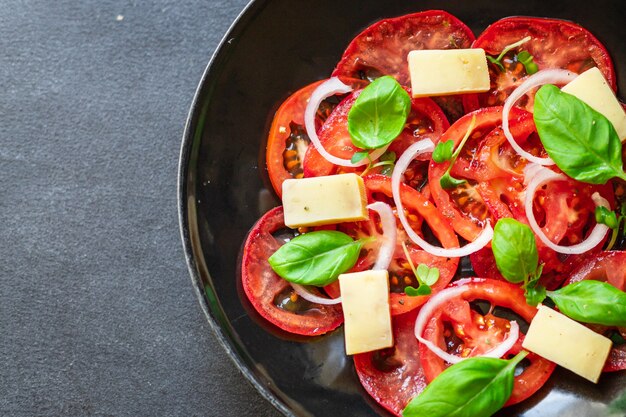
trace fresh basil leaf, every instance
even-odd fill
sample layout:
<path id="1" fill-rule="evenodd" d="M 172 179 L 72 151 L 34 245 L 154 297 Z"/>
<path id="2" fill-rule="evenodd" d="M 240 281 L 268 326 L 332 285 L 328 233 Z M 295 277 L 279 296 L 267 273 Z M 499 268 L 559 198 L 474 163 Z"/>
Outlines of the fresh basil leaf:
<path id="1" fill-rule="evenodd" d="M 518 283 L 526 281 L 530 276 L 535 274 L 538 266 L 538 254 L 534 234 L 528 225 L 523 224 L 512 218 L 503 218 L 498 221 L 494 229 L 494 235 L 492 241 L 492 248 L 496 263 L 497 268 L 507 280 L 514 283 Z"/>
<path id="2" fill-rule="evenodd" d="M 363 149 L 375 149 L 385 146 L 395 139 L 403 130 L 411 107 L 411 100 L 408 94 L 392 76 L 384 76 L 375 80 L 360 93 L 348 114 L 348 130 L 351 136 L 353 144 Z"/>
<path id="3" fill-rule="evenodd" d="M 365 158 L 367 158 L 369 155 L 368 151 L 358 151 L 360 152 L 355 152 L 351 158 L 351 163 L 353 163 L 354 164 L 359 162 Z"/>
<path id="4" fill-rule="evenodd" d="M 525 297 L 528 304 L 535 307 L 540 303 L 546 298 L 547 292 L 545 287 L 541 285 L 535 285 L 531 286 L 525 286 Z"/>
<path id="5" fill-rule="evenodd" d="M 548 295 L 563 314 L 579 322 L 622 327 L 626 326 L 626 293 L 605 282 L 590 280 L 583 280 L 583 281 L 572 283 L 558 290 L 546 293 Z"/>
<path id="6" fill-rule="evenodd" d="M 410 286 L 405 287 L 404 291 L 406 295 L 413 297 L 418 296 L 424 296 L 429 295 L 432 293 L 432 289 L 427 285 L 422 283 L 417 288 Z"/>
<path id="7" fill-rule="evenodd" d="M 339 231 L 314 231 L 295 237 L 272 254 L 268 260 L 273 270 L 280 276 L 288 281 L 303 285 L 311 285 L 322 286 L 333 282 L 338 276 L 351 268 L 357 261 L 362 245 L 362 241 L 355 241 L 349 236 Z"/>
<path id="8" fill-rule="evenodd" d="M 421 394 L 411 400 L 402 413 L 402 417 L 489 417 L 500 409 L 508 400 L 513 390 L 514 376 L 516 366 L 528 353 L 523 351 L 510 360 L 481 357 L 472 357 L 451 366 L 445 370 L 428 385 Z"/>
<path id="9" fill-rule="evenodd" d="M 448 161 L 452 159 L 454 148 L 454 140 L 450 139 L 450 140 L 443 142 L 439 142 L 435 148 L 432 154 L 432 159 L 438 163 L 442 163 Z"/>
<path id="10" fill-rule="evenodd" d="M 486 57 L 489 61 L 495 65 L 503 72 L 505 71 L 505 69 L 501 62 L 497 59 L 491 56 L 486 56 Z"/>
<path id="11" fill-rule="evenodd" d="M 444 189 L 452 189 L 457 187 L 467 182 L 463 179 L 457 179 L 451 176 L 450 172 L 446 171 L 442 176 L 440 179 L 440 186 Z"/>
<path id="12" fill-rule="evenodd" d="M 610 210 L 603 206 L 597 206 L 595 210 L 595 219 L 597 223 L 605 224 L 607 226 L 611 229 L 616 229 L 619 225 L 616 213 Z"/>
<path id="13" fill-rule="evenodd" d="M 534 112 L 534 119 L 539 136 L 548 154 L 562 171 L 570 177 L 579 181 L 594 184 L 603 184 L 613 177 L 626 179 L 626 174 L 622 169 L 622 145 L 613 125 L 608 119 L 574 96 L 563 92 L 554 85 L 543 85 L 535 95 Z"/>

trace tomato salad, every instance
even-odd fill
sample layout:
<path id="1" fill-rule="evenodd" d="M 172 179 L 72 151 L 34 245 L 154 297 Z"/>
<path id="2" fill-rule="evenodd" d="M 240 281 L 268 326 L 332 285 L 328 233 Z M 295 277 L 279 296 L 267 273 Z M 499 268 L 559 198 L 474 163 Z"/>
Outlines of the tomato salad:
<path id="1" fill-rule="evenodd" d="M 465 24 L 445 11 L 427 11 L 379 21 L 354 37 L 328 80 L 316 81 L 291 95 L 276 112 L 267 140 L 267 171 L 277 196 L 283 196 L 283 182 L 351 173 L 361 177 L 368 218 L 286 227 L 283 206 L 270 210 L 253 227 L 244 245 L 241 272 L 243 291 L 260 315 L 276 327 L 298 336 L 319 336 L 337 329 L 344 321 L 338 275 L 373 270 L 386 270 L 393 345 L 353 355 L 356 373 L 366 391 L 383 407 L 396 416 L 442 415 L 490 416 L 500 408 L 526 400 L 548 380 L 556 364 L 523 345 L 541 303 L 610 339 L 610 354 L 599 366 L 606 372 L 626 370 L 626 317 L 624 225 L 626 214 L 626 186 L 618 121 L 625 119 L 623 112 L 610 119 L 583 99 L 559 90 L 587 71 L 598 71 L 612 95 L 616 91 L 616 75 L 608 52 L 592 34 L 575 23 L 555 19 L 522 17 L 504 18 L 490 25 L 477 39 Z M 407 53 L 418 50 L 484 49 L 489 86 L 479 92 L 450 91 L 440 96 L 413 97 Z M 459 271 L 462 258 L 470 259 L 474 274 Z"/>

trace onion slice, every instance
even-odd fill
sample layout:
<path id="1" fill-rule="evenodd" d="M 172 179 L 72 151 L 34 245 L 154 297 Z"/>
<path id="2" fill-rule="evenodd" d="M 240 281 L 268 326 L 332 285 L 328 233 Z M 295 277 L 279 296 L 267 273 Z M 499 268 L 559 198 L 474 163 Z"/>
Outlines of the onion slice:
<path id="1" fill-rule="evenodd" d="M 377 258 L 373 267 L 371 268 L 374 270 L 384 270 L 388 269 L 392 259 L 393 254 L 395 250 L 397 237 L 396 220 L 392 209 L 388 204 L 381 202 L 375 202 L 368 205 L 367 208 L 377 212 L 380 217 L 383 234 L 383 242 L 379 250 Z"/>
<path id="2" fill-rule="evenodd" d="M 465 285 L 449 287 L 432 296 L 421 308 L 416 320 L 414 331 L 415 335 L 419 342 L 425 345 L 435 354 L 446 362 L 453 364 L 463 361 L 465 358 L 451 354 L 442 349 L 434 343 L 423 338 L 422 336 L 428 320 L 436 309 L 444 303 L 453 298 L 460 296 L 470 289 L 466 283 Z M 519 326 L 516 321 L 510 321 L 510 329 L 507 335 L 499 345 L 479 356 L 487 357 L 498 358 L 503 356 L 512 348 L 519 337 Z"/>
<path id="3" fill-rule="evenodd" d="M 294 290 L 299 296 L 308 301 L 314 303 L 326 305 L 333 305 L 341 303 L 341 297 L 335 298 L 336 299 L 321 297 L 312 293 L 304 286 L 294 283 L 290 283 L 290 284 Z"/>
<path id="4" fill-rule="evenodd" d="M 533 208 L 534 197 L 538 188 L 551 181 L 568 180 L 565 175 L 554 172 L 548 168 L 542 167 L 538 169 L 529 164 L 525 171 L 528 184 L 525 197 L 525 211 L 530 226 L 533 231 L 545 245 L 557 252 L 565 254 L 582 254 L 592 249 L 596 246 L 603 240 L 609 229 L 605 224 L 597 223 L 589 235 L 584 241 L 574 245 L 568 246 L 564 246 L 556 244 L 550 240 L 539 226 L 534 215 Z M 611 209 L 608 201 L 595 192 L 592 197 L 596 207 L 601 206 Z"/>
<path id="5" fill-rule="evenodd" d="M 337 77 L 331 77 L 326 81 L 319 85 L 313 92 L 307 104 L 304 115 L 305 126 L 307 134 L 312 143 L 320 154 L 320 155 L 333 164 L 346 167 L 357 167 L 367 165 L 369 161 L 378 159 L 387 149 L 388 145 L 382 148 L 376 149 L 371 153 L 369 158 L 365 158 L 353 164 L 350 160 L 339 158 L 329 153 L 323 146 L 320 141 L 315 128 L 315 115 L 322 101 L 336 94 L 345 94 L 353 91 L 352 87 L 345 84 Z"/>
<path id="6" fill-rule="evenodd" d="M 518 86 L 506 100 L 503 107 L 502 114 L 502 126 L 503 132 L 508 141 L 515 151 L 529 161 L 544 166 L 553 165 L 554 161 L 550 157 L 543 158 L 537 157 L 524 150 L 517 143 L 510 131 L 508 118 L 510 110 L 517 101 L 532 89 L 545 84 L 565 84 L 577 77 L 577 74 L 563 69 L 546 69 L 538 72 L 527 78 L 522 84 Z"/>
<path id="7" fill-rule="evenodd" d="M 491 240 L 493 236 L 493 229 L 488 221 L 484 229 L 474 241 L 460 248 L 452 248 L 450 249 L 434 246 L 422 239 L 411 227 L 404 213 L 403 206 L 400 194 L 400 186 L 403 175 L 411 162 L 419 155 L 426 152 L 432 152 L 434 148 L 434 144 L 430 139 L 426 138 L 412 145 L 400 156 L 395 165 L 392 175 L 392 191 L 393 197 L 397 210 L 397 214 L 407 234 L 412 241 L 425 251 L 432 255 L 442 257 L 462 257 L 475 252 L 487 245 Z"/>

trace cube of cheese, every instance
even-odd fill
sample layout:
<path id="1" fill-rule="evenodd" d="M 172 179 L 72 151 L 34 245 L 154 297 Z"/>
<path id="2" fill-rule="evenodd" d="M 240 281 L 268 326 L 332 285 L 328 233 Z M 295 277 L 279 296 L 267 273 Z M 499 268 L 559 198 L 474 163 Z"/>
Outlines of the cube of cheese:
<path id="1" fill-rule="evenodd" d="M 342 222 L 368 220 L 367 198 L 363 181 L 359 175 L 351 173 L 337 175 L 299 179 L 289 179 L 284 181 L 282 187 L 282 197 L 285 225 L 292 228 L 338 223 Z"/>
<path id="2" fill-rule="evenodd" d="M 586 103 L 595 110 L 604 115 L 613 125 L 621 141 L 626 140 L 626 113 L 600 71 L 596 66 L 586 71 L 578 76 L 572 81 L 562 88 L 562 91 L 573 95 Z"/>
<path id="3" fill-rule="evenodd" d="M 611 340 L 594 332 L 583 325 L 552 309 L 545 306 L 539 306 L 539 311 L 531 323 L 522 345 L 526 349 L 539 355 L 597 384 L 597 382 L 610 351 L 612 344 Z"/>
<path id="4" fill-rule="evenodd" d="M 484 92 L 490 90 L 490 82 L 485 50 L 478 49 L 423 50 L 409 51 L 408 58 L 409 70 L 413 97 L 434 96 L 468 93 Z"/>
<path id="5" fill-rule="evenodd" d="M 345 334 L 346 353 L 350 355 L 389 347 L 393 346 L 393 341 L 389 300 L 388 270 L 369 270 L 363 272 L 340 274 L 339 280 L 345 324 L 344 328 Z"/>

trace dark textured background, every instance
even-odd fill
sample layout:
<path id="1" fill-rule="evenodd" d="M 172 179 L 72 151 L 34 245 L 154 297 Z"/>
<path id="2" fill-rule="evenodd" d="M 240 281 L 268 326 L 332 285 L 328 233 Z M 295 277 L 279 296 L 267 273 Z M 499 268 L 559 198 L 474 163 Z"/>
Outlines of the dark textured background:
<path id="1" fill-rule="evenodd" d="M 2 180 L 0 198 L 0 416 L 278 416 L 238 372 L 215 339 L 198 304 L 187 271 L 179 235 L 176 207 L 176 178 L 179 149 L 186 115 L 199 79 L 221 37 L 247 1 L 243 0 L 139 1 L 106 0 L 62 1 L 11 0 L 0 3 L 0 171 Z"/>

